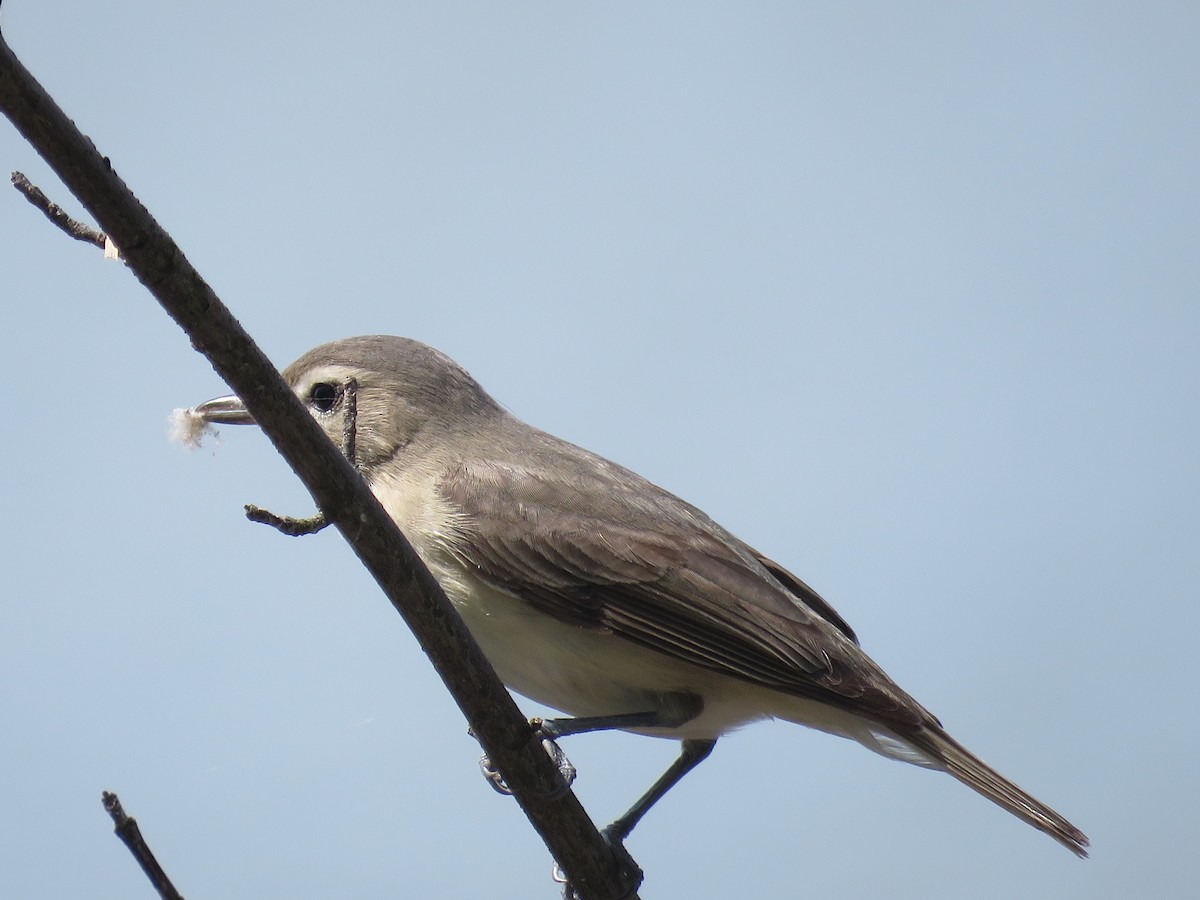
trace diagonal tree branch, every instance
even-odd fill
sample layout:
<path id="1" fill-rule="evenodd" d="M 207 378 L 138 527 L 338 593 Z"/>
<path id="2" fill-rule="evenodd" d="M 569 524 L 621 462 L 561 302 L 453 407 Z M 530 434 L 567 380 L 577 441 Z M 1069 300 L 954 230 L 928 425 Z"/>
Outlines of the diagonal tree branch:
<path id="1" fill-rule="evenodd" d="M 143 837 L 136 820 L 126 814 L 118 797 L 114 792 L 104 791 L 102 795 L 102 804 L 114 822 L 114 831 L 131 852 L 163 900 L 184 900 L 164 871 Z"/>
<path id="2" fill-rule="evenodd" d="M 345 457 L 334 446 L 283 381 L 278 372 L 104 158 L 16 58 L 0 34 L 0 108 L 63 181 L 117 246 L 129 267 L 243 401 L 258 424 L 310 491 L 318 507 L 340 530 L 418 638 L 482 744 L 581 899 L 588 900 L 635 898 L 641 872 L 602 837 L 572 792 L 561 793 L 561 776 L 431 574 Z"/>

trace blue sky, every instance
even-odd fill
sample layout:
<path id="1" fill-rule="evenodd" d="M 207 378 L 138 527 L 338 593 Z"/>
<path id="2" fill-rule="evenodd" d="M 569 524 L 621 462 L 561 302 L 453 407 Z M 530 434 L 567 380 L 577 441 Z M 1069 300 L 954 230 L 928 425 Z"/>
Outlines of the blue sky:
<path id="1" fill-rule="evenodd" d="M 973 750 L 1083 827 L 1095 845 L 1085 863 L 954 782 L 792 725 L 762 724 L 733 735 L 638 828 L 628 846 L 647 873 L 643 897 L 810 896 L 1117 898 L 1195 893 L 1190 848 L 1200 836 L 1195 719 L 1198 547 L 1200 9 L 1188 3 L 490 4 L 78 3 L 6 0 L 1 21 L 8 42 L 106 155 L 269 354 L 282 365 L 317 343 L 358 333 L 404 333 L 447 351 L 520 417 L 634 468 L 697 505 L 812 584 L 854 625 L 866 649 Z M 7 813 L 0 821 L 0 864 L 12 896 L 151 896 L 99 807 L 100 790 L 117 790 L 186 897 L 556 896 L 546 853 L 513 804 L 486 788 L 462 719 L 402 624 L 335 533 L 294 541 L 242 520 L 243 502 L 303 515 L 309 499 L 259 434 L 234 428 L 195 454 L 166 441 L 168 412 L 223 393 L 225 388 L 127 271 L 56 232 L 13 192 L 0 193 L 0 287 L 8 313 L 0 347 L 10 365 L 1 499 L 9 522 L 0 558 L 0 704 Z M 670 743 L 616 734 L 565 740 L 584 805 L 603 823 L 618 814 L 675 755 Z M 79 209 L 10 126 L 2 126 L 0 160 Z"/>

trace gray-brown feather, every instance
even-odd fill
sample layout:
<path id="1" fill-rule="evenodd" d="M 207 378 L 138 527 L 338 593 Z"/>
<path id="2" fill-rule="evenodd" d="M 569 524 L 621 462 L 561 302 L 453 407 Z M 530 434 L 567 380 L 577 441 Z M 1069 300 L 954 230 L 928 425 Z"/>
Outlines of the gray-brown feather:
<path id="1" fill-rule="evenodd" d="M 902 691 L 857 647 L 851 630 L 813 590 L 716 525 L 701 512 L 631 472 L 570 445 L 570 453 L 558 453 L 556 438 L 538 432 L 521 464 L 475 458 L 450 470 L 440 484 L 446 499 L 462 514 L 465 527 L 453 551 L 485 579 L 564 622 L 605 631 L 687 662 L 779 691 L 831 703 L 903 731 L 937 722 L 935 718 Z M 555 456 L 553 465 L 538 464 L 545 455 Z"/>

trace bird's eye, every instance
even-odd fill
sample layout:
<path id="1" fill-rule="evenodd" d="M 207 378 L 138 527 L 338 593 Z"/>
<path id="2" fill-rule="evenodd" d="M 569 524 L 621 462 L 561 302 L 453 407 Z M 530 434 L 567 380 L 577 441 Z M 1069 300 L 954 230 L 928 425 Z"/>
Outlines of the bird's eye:
<path id="1" fill-rule="evenodd" d="M 340 393 L 337 386 L 326 382 L 313 384 L 309 394 L 309 400 L 316 409 L 322 412 L 330 412 L 337 403 Z"/>

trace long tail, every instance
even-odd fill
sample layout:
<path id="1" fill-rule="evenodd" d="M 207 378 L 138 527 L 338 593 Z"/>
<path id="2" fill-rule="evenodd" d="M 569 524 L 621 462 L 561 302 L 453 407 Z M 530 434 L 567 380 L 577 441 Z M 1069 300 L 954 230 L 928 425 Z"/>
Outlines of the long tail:
<path id="1" fill-rule="evenodd" d="M 1089 840 L 1084 833 L 1061 815 L 1032 796 L 994 770 L 938 727 L 926 727 L 917 732 L 904 735 L 904 740 L 915 746 L 935 764 L 980 794 L 1036 828 L 1051 836 L 1080 857 L 1086 859 Z"/>

